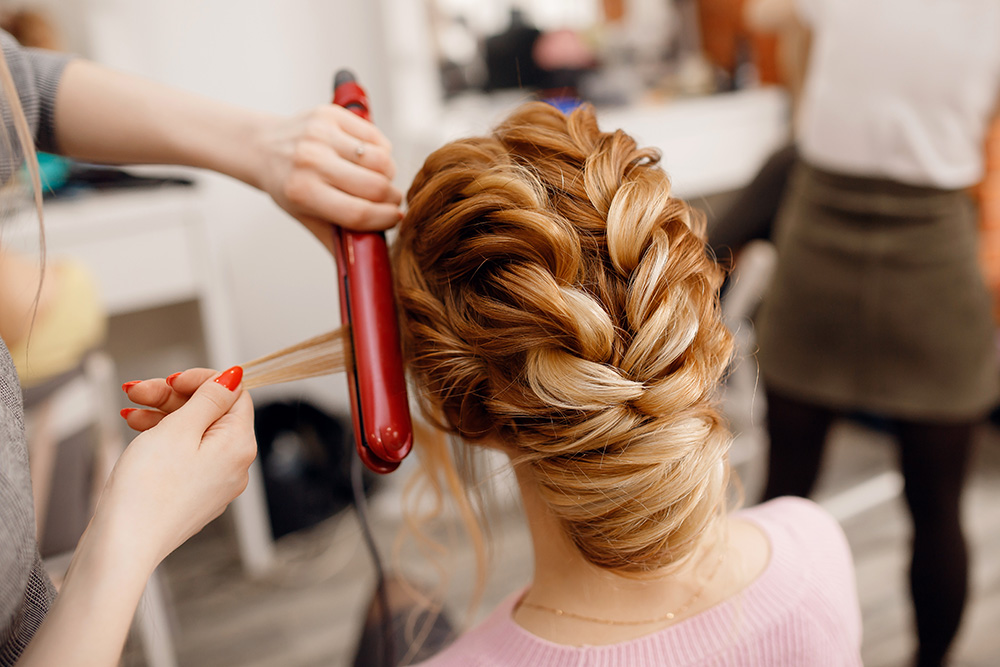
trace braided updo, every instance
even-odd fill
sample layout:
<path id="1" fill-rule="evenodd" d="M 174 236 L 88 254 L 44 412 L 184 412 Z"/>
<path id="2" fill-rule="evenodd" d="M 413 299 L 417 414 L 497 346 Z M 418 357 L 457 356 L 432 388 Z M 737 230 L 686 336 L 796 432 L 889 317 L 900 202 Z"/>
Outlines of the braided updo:
<path id="1" fill-rule="evenodd" d="M 470 442 L 487 439 L 512 451 L 514 464 L 528 467 L 543 499 L 588 561 L 619 573 L 651 573 L 681 562 L 722 512 L 727 481 L 729 433 L 713 405 L 713 395 L 731 356 L 731 339 L 716 312 L 721 271 L 705 252 L 703 219 L 672 194 L 655 149 L 641 148 L 625 132 L 602 133 L 589 106 L 567 115 L 541 102 L 520 107 L 489 136 L 455 141 L 432 153 L 412 184 L 396 248 L 396 275 L 407 365 L 429 414 L 445 429 Z"/>

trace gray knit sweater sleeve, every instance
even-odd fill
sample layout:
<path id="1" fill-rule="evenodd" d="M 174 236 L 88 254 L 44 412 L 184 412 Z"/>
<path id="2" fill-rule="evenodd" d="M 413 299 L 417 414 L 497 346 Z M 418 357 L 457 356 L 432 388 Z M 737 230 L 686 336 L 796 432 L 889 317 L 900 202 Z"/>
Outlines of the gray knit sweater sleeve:
<path id="1" fill-rule="evenodd" d="M 24 433 L 22 399 L 17 375 L 6 346 L 0 339 L 0 667 L 13 665 L 39 626 L 54 596 L 54 591 L 40 559 L 35 538 L 35 522 L 26 443 Z"/>
<path id="2" fill-rule="evenodd" d="M 33 132 L 37 149 L 50 152 L 58 152 L 54 128 L 54 117 L 56 93 L 65 67 L 73 57 L 65 54 L 37 49 L 25 49 L 8 33 L 0 31 L 0 46 L 6 59 L 26 117 Z M 3 104 L 3 119 L 8 132 L 13 135 L 12 118 L 8 106 Z"/>
<path id="3" fill-rule="evenodd" d="M 22 399 L 17 375 L 6 346 L 0 340 L 0 667 L 13 665 L 39 626 L 54 596 L 54 591 L 40 559 L 36 541 L 33 503 L 24 430 Z M 12 76 L 22 107 L 40 150 L 55 150 L 54 110 L 57 87 L 69 57 L 45 51 L 22 48 L 9 34 L 0 31 L 0 44 Z M 21 161 L 21 156 L 5 153 L 0 160 L 0 176 L 4 183 Z M 3 121 L 9 137 L 14 135 L 13 116 L 6 100 L 0 99 Z"/>

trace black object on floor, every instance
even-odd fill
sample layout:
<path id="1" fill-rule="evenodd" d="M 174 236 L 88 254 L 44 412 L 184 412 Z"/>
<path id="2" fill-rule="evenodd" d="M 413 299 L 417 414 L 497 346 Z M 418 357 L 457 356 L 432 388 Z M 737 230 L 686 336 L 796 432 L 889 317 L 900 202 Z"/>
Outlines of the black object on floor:
<path id="1" fill-rule="evenodd" d="M 352 667 L 387 667 L 386 652 L 389 644 L 396 658 L 389 660 L 394 667 L 414 664 L 431 658 L 452 643 L 458 636 L 444 610 L 436 612 L 416 607 L 398 578 L 390 575 L 383 580 L 381 590 L 374 591 L 360 636 Z M 386 640 L 382 608 L 382 600 L 388 600 L 391 613 L 390 638 Z"/>
<path id="2" fill-rule="evenodd" d="M 294 401 L 269 403 L 256 409 L 255 426 L 273 536 L 276 538 L 313 525 L 353 504 L 350 470 L 354 453 L 350 422 L 330 415 L 308 402 Z M 364 488 L 370 495 L 375 483 L 375 475 L 369 474 L 364 477 Z"/>

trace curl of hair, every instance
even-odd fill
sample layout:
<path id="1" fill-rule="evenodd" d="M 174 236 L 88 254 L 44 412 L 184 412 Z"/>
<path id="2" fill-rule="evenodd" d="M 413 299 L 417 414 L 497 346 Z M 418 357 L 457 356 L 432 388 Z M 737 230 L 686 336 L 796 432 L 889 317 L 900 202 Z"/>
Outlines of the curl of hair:
<path id="1" fill-rule="evenodd" d="M 723 273 L 704 248 L 704 219 L 674 196 L 654 149 L 640 148 L 625 132 L 600 132 L 592 110 L 585 106 L 566 115 L 543 103 L 529 103 L 518 109 L 489 136 L 455 141 L 430 155 L 408 192 L 409 207 L 395 248 L 397 289 L 407 363 L 427 414 L 438 426 L 470 442 L 487 439 L 512 451 L 515 465 L 528 466 L 544 500 L 585 558 L 595 565 L 624 574 L 654 573 L 683 561 L 724 510 L 730 435 L 714 406 L 714 393 L 731 357 L 731 337 L 719 318 L 717 296 Z"/>

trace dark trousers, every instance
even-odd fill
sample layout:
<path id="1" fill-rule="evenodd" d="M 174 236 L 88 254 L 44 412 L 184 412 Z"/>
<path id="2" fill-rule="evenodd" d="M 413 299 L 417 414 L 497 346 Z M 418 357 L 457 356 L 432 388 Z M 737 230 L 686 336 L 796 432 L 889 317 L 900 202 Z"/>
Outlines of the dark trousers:
<path id="1" fill-rule="evenodd" d="M 891 424 L 899 442 L 900 463 L 905 481 L 905 496 L 913 521 L 913 549 L 910 570 L 910 587 L 915 610 L 919 648 L 916 664 L 920 667 L 940 667 L 958 630 L 968 592 L 968 554 L 961 524 L 960 507 L 973 441 L 974 423 L 923 423 L 916 421 L 892 420 Z M 771 445 L 765 500 L 785 495 L 809 496 L 818 476 L 829 427 L 840 415 L 836 410 L 768 391 L 768 429 Z"/>

